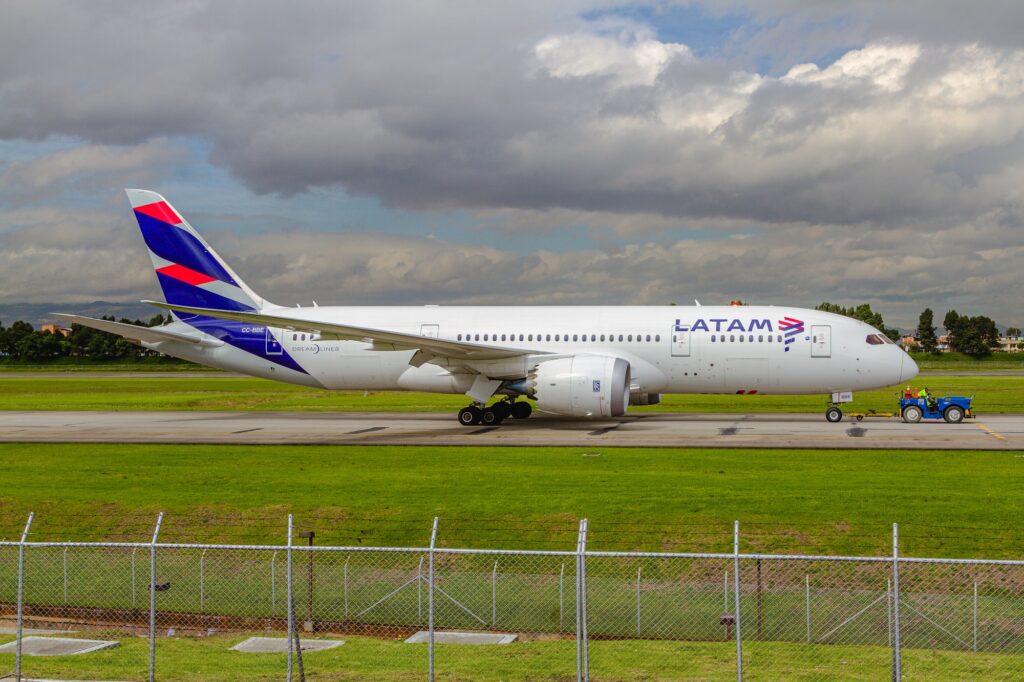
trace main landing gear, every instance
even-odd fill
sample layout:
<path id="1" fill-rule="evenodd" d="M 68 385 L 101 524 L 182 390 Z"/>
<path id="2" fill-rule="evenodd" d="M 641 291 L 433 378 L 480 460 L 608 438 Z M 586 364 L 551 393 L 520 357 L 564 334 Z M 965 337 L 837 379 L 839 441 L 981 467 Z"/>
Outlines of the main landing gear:
<path id="1" fill-rule="evenodd" d="M 490 406 L 470 405 L 460 410 L 458 414 L 458 421 L 464 426 L 469 426 L 482 424 L 486 426 L 498 426 L 507 418 L 526 419 L 532 414 L 532 408 L 529 403 L 523 401 L 503 400 Z"/>

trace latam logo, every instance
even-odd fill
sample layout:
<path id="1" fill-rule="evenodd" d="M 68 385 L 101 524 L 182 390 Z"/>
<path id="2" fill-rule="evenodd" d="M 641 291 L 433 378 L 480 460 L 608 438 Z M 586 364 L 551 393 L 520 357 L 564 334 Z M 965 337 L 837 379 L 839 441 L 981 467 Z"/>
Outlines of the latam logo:
<path id="1" fill-rule="evenodd" d="M 736 318 L 712 318 L 706 319 L 699 318 L 690 326 L 683 325 L 680 320 L 676 320 L 675 330 L 680 332 L 687 331 L 741 332 L 765 331 L 770 332 L 774 331 L 771 321 L 767 319 L 753 319 L 746 321 Z"/>
<path id="2" fill-rule="evenodd" d="M 789 317 L 785 317 L 778 321 L 779 328 L 784 334 L 785 352 L 790 352 L 790 345 L 796 341 L 796 337 L 805 332 L 804 321 Z"/>

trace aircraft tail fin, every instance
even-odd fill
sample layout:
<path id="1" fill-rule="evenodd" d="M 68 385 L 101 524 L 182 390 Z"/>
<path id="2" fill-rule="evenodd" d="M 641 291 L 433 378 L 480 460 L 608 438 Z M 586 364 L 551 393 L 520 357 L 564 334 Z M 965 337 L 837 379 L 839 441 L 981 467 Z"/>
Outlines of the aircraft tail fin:
<path id="1" fill-rule="evenodd" d="M 245 284 L 241 279 L 180 214 L 160 194 L 146 190 L 126 189 L 127 194 L 149 252 L 157 278 L 167 302 L 181 305 L 243 311 L 259 310 L 270 305 Z"/>

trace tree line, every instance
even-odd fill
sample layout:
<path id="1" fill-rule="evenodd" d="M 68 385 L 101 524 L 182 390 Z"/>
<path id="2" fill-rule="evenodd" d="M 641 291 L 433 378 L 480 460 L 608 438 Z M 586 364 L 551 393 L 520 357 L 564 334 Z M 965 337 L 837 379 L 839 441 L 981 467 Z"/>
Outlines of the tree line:
<path id="1" fill-rule="evenodd" d="M 1000 347 L 1000 334 L 994 320 L 984 315 L 972 316 L 959 314 L 956 310 L 949 310 L 943 320 L 949 349 L 975 357 L 981 357 L 989 354 Z M 818 305 L 815 309 L 847 316 L 864 322 L 880 330 L 893 340 L 898 341 L 901 335 L 899 330 L 886 327 L 881 314 L 872 310 L 869 304 L 845 307 L 827 302 Z M 934 318 L 934 312 L 927 307 L 919 316 L 919 322 L 914 336 L 920 349 L 928 353 L 937 353 L 939 344 Z M 1016 338 L 1021 337 L 1021 329 L 1010 326 L 1006 331 L 1007 337 Z M 1024 342 L 1019 342 L 1018 347 L 1024 350 Z"/>
<path id="2" fill-rule="evenodd" d="M 160 354 L 131 343 L 116 335 L 73 323 L 66 337 L 61 331 L 37 330 L 29 323 L 18 320 L 6 329 L 0 321 L 0 355 L 16 361 L 43 362 L 64 357 L 71 357 L 101 360 L 109 360 L 155 356 Z M 146 323 L 140 320 L 119 319 L 105 316 L 101 319 L 136 325 L 154 327 L 170 321 L 158 313 Z"/>

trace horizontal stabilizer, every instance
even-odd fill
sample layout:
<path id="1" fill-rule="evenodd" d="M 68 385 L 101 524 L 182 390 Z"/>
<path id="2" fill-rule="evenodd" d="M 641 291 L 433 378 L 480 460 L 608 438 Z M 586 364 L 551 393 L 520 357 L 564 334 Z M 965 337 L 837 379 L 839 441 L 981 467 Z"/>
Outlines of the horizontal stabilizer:
<path id="1" fill-rule="evenodd" d="M 205 340 L 197 336 L 167 331 L 156 328 L 143 327 L 136 325 L 69 314 L 54 313 L 54 316 L 73 323 L 118 335 L 132 341 L 153 343 L 167 341 L 174 341 L 200 345 L 221 345 L 221 341 Z"/>
<path id="2" fill-rule="evenodd" d="M 196 315 L 283 329 L 316 332 L 345 339 L 393 345 L 395 349 L 418 349 L 439 356 L 465 360 L 494 360 L 546 353 L 532 350 L 496 347 L 411 334 L 293 317 L 281 314 L 291 309 L 283 308 L 275 309 L 272 313 L 214 309 L 193 307 L 155 301 L 145 299 L 144 303 L 182 314 Z"/>

